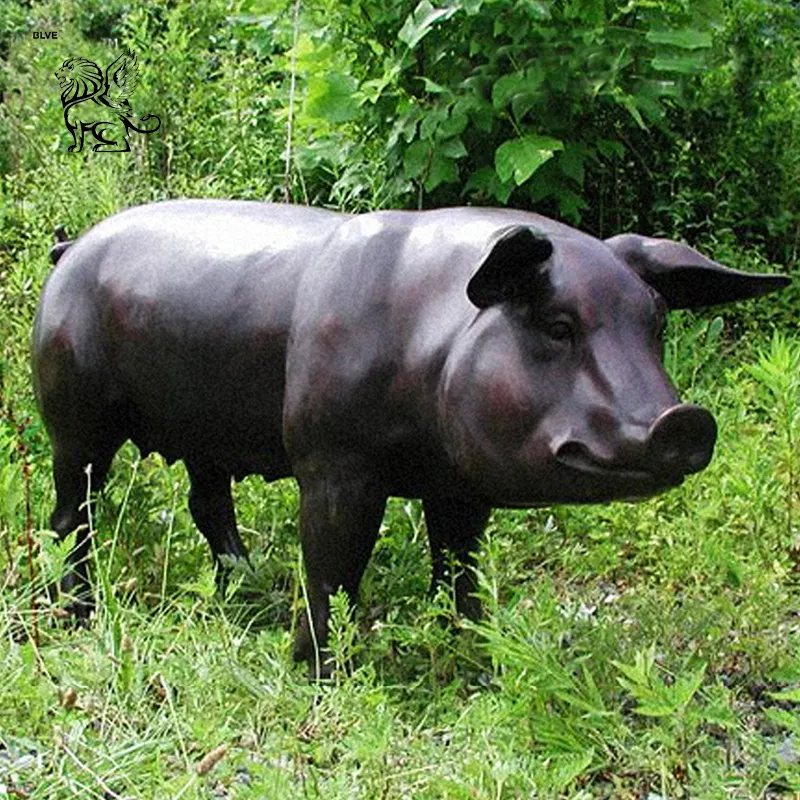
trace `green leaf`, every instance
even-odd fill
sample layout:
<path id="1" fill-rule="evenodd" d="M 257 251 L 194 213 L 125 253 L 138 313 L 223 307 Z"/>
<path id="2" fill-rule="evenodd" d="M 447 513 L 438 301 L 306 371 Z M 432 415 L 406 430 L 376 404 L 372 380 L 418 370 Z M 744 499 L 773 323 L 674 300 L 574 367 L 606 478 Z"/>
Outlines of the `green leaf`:
<path id="1" fill-rule="evenodd" d="M 612 664 L 621 672 L 625 675 L 628 680 L 618 678 L 619 682 L 627 688 L 639 686 L 647 686 L 649 682 L 648 674 L 637 659 L 636 665 L 631 665 L 616 661 L 612 661 Z"/>
<path id="2" fill-rule="evenodd" d="M 454 136 L 459 136 L 466 129 L 468 122 L 468 116 L 464 113 L 457 113 L 454 107 L 452 114 L 445 120 L 441 122 L 437 134 L 443 138 L 448 138 Z"/>
<path id="3" fill-rule="evenodd" d="M 521 0 L 519 5 L 526 10 L 531 19 L 540 20 L 549 20 L 552 15 L 550 5 L 548 2 L 542 2 L 542 0 Z"/>
<path id="4" fill-rule="evenodd" d="M 677 677 L 672 687 L 672 694 L 678 706 L 684 707 L 692 700 L 702 684 L 707 666 L 706 663 L 701 663 L 698 668 L 685 677 L 681 676 Z"/>
<path id="5" fill-rule="evenodd" d="M 425 91 L 432 94 L 450 94 L 450 90 L 447 88 L 439 84 L 424 76 L 420 79 L 423 81 L 425 87 Z"/>
<path id="6" fill-rule="evenodd" d="M 405 151 L 403 161 L 404 171 L 407 178 L 414 179 L 422 179 L 425 190 L 429 192 L 442 183 L 448 183 L 457 181 L 459 176 L 456 160 L 467 155 L 467 151 L 461 139 L 456 137 L 444 141 L 435 146 L 425 140 L 418 140 L 412 143 Z"/>
<path id="7" fill-rule="evenodd" d="M 453 160 L 437 150 L 434 152 L 428 172 L 424 182 L 424 189 L 429 192 L 442 183 L 452 183 L 457 181 L 459 176 L 458 168 L 454 160 Z"/>
<path id="8" fill-rule="evenodd" d="M 565 790 L 590 767 L 594 757 L 594 750 L 590 748 L 581 753 L 560 753 L 553 756 L 549 759 L 548 768 L 553 786 L 561 793 Z"/>
<path id="9" fill-rule="evenodd" d="M 681 87 L 676 77 L 675 79 L 643 80 L 638 83 L 635 90 L 636 94 L 656 99 L 666 97 L 680 98 L 681 94 Z"/>
<path id="10" fill-rule="evenodd" d="M 483 133 L 490 133 L 497 118 L 496 113 L 491 104 L 481 96 L 480 84 L 469 81 L 463 81 L 462 87 L 468 89 L 470 93 L 459 98 L 454 105 L 452 111 L 452 118 L 464 117 L 473 123 L 476 128 Z"/>
<path id="11" fill-rule="evenodd" d="M 602 139 L 597 141 L 596 145 L 597 149 L 603 157 L 607 159 L 620 158 L 625 155 L 625 148 L 622 143 L 614 140 Z"/>
<path id="12" fill-rule="evenodd" d="M 796 733 L 800 733 L 800 727 L 796 710 L 788 711 L 784 709 L 774 708 L 769 708 L 765 710 L 765 715 L 768 720 L 783 728 Z"/>
<path id="13" fill-rule="evenodd" d="M 401 65 L 387 59 L 385 65 L 383 75 L 379 78 L 370 79 L 365 81 L 361 84 L 361 91 L 366 100 L 371 103 L 375 104 L 388 87 L 395 83 L 401 72 Z"/>
<path id="14" fill-rule="evenodd" d="M 492 102 L 495 108 L 499 109 L 505 106 L 511 99 L 515 95 L 525 90 L 526 86 L 526 82 L 524 76 L 519 74 L 511 74 L 500 77 L 495 83 L 492 88 Z"/>
<path id="15" fill-rule="evenodd" d="M 420 139 L 433 139 L 435 133 L 439 128 L 448 118 L 448 109 L 444 106 L 440 106 L 424 111 L 420 125 Z"/>
<path id="16" fill-rule="evenodd" d="M 652 67 L 656 70 L 666 72 L 676 72 L 682 74 L 693 74 L 699 71 L 704 64 L 704 60 L 702 56 L 692 55 L 660 55 L 653 58 L 651 62 Z"/>
<path id="17" fill-rule="evenodd" d="M 642 130 L 647 130 L 647 126 L 642 117 L 635 100 L 635 98 L 619 90 L 614 92 L 614 96 L 618 103 L 624 107 Z"/>
<path id="18" fill-rule="evenodd" d="M 572 145 L 574 146 L 567 146 L 563 153 L 559 154 L 558 165 L 563 173 L 577 183 L 582 187 L 584 180 L 584 167 L 585 155 L 581 147 Z"/>
<path id="19" fill-rule="evenodd" d="M 543 68 L 537 66 L 525 70 L 524 74 L 516 73 L 504 75 L 495 82 L 492 88 L 492 103 L 497 110 L 520 97 L 532 98 L 526 102 L 531 102 L 526 111 L 530 108 L 537 98 L 537 91 L 543 84 L 545 77 L 545 72 Z M 518 117 L 522 115 L 514 109 L 515 113 Z"/>
<path id="20" fill-rule="evenodd" d="M 433 7 L 429 0 L 422 0 L 417 6 L 413 13 L 407 17 L 398 35 L 399 39 L 407 45 L 409 49 L 413 49 L 430 31 L 437 22 L 448 19 L 454 15 L 459 8 L 455 7 L 438 9 Z"/>
<path id="21" fill-rule="evenodd" d="M 387 142 L 387 148 L 392 149 L 402 140 L 408 145 L 416 138 L 418 122 L 422 115 L 422 110 L 419 106 L 407 103 L 404 107 L 398 106 L 398 115 L 389 135 Z"/>
<path id="22" fill-rule="evenodd" d="M 404 172 L 407 178 L 412 179 L 419 177 L 427 166 L 431 155 L 431 146 L 428 141 L 418 140 L 410 144 L 406 149 L 403 156 L 403 164 Z"/>
<path id="23" fill-rule="evenodd" d="M 587 204 L 583 198 L 576 193 L 566 189 L 558 188 L 555 193 L 559 206 L 560 213 L 563 218 L 572 221 L 576 224 L 580 222 L 580 211 L 586 208 Z"/>
<path id="24" fill-rule="evenodd" d="M 450 139 L 443 141 L 437 145 L 436 152 L 448 158 L 454 159 L 458 159 L 467 155 L 467 150 L 460 137 L 455 137 Z"/>
<path id="25" fill-rule="evenodd" d="M 209 600 L 215 596 L 217 590 L 216 579 L 213 569 L 209 568 L 200 572 L 193 581 L 181 583 L 180 587 L 183 591 L 194 594 L 205 600 Z"/>
<path id="26" fill-rule="evenodd" d="M 529 111 L 533 108 L 540 99 L 538 95 L 530 93 L 521 93 L 514 96 L 512 100 L 511 106 L 514 117 L 517 121 L 521 122 Z"/>
<path id="27" fill-rule="evenodd" d="M 712 41 L 711 33 L 689 29 L 682 29 L 679 30 L 648 31 L 645 38 L 649 43 L 670 45 L 682 49 L 692 50 L 711 47 Z"/>
<path id="28" fill-rule="evenodd" d="M 526 181 L 545 163 L 554 155 L 555 151 L 562 150 L 564 146 L 562 142 L 550 137 L 534 135 L 529 135 L 524 137 L 508 141 L 501 145 L 495 152 L 495 167 L 500 180 L 506 183 L 512 176 L 516 184 L 520 185 Z"/>
<path id="29" fill-rule="evenodd" d="M 635 102 L 638 109 L 651 121 L 660 121 L 664 116 L 664 110 L 659 102 L 646 94 L 638 93 L 635 97 Z"/>
<path id="30" fill-rule="evenodd" d="M 776 692 L 767 692 L 767 695 L 773 699 L 795 703 L 800 703 L 800 688 L 790 688 L 792 689 L 787 689 Z"/>
<path id="31" fill-rule="evenodd" d="M 533 204 L 537 206 L 548 199 L 556 197 L 560 187 L 563 183 L 563 178 L 553 170 L 545 170 L 543 169 L 536 172 L 533 177 L 526 186 L 528 194 Z"/>
<path id="32" fill-rule="evenodd" d="M 650 717 L 665 717 L 673 715 L 676 711 L 676 708 L 671 704 L 641 704 L 633 709 L 634 713 Z"/>
<path id="33" fill-rule="evenodd" d="M 724 328 L 724 322 L 721 316 L 715 316 L 709 325 L 707 336 L 707 341 L 714 341 L 718 339 Z"/>
<path id="34" fill-rule="evenodd" d="M 358 113 L 359 104 L 356 95 L 358 83 L 352 76 L 336 72 L 332 72 L 322 76 L 316 75 L 309 79 L 305 111 L 309 116 L 339 123 L 354 119 Z"/>
<path id="35" fill-rule="evenodd" d="M 465 188 L 467 192 L 474 191 L 486 197 L 491 197 L 498 201 L 500 205 L 505 205 L 514 188 L 514 183 L 510 181 L 506 182 L 502 182 L 499 178 L 494 168 L 488 166 L 484 166 L 475 171 L 468 180 Z"/>
<path id="36" fill-rule="evenodd" d="M 563 4 L 563 9 L 564 17 L 569 20 L 576 20 L 580 25 L 592 28 L 602 27 L 606 21 L 605 8 L 606 4 L 600 0 L 567 0 Z"/>

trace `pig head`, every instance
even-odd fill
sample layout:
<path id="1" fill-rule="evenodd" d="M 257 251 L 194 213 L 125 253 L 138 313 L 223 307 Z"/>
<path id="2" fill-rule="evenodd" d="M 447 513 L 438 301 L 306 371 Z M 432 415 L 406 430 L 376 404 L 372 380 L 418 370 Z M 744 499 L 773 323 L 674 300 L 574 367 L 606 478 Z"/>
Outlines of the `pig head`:
<path id="1" fill-rule="evenodd" d="M 34 371 L 38 402 L 53 445 L 57 500 L 51 526 L 62 536 L 85 523 L 85 465 L 92 463 L 92 489 L 101 486 L 113 456 L 123 440 L 185 462 L 191 482 L 190 511 L 217 558 L 247 554 L 237 532 L 230 479 L 257 472 L 269 480 L 294 475 L 299 482 L 301 543 L 308 580 L 309 608 L 296 636 L 295 657 L 309 662 L 315 675 L 323 675 L 330 595 L 343 587 L 354 601 L 390 495 L 421 497 L 431 546 L 434 587 L 447 576 L 448 550 L 465 568 L 454 577 L 457 608 L 475 615 L 472 555 L 491 508 L 645 497 L 673 486 L 709 464 L 717 430 L 709 411 L 680 402 L 662 365 L 662 334 L 666 312 L 755 297 L 787 285 L 785 277 L 737 272 L 716 264 L 685 245 L 628 234 L 603 241 L 537 215 L 507 210 L 471 209 L 345 215 L 299 207 L 211 200 L 166 202 L 132 209 L 107 220 L 53 256 L 59 262 L 44 290 L 34 330 Z M 79 531 L 67 588 L 78 594 L 78 609 L 88 609 L 87 538 Z"/>

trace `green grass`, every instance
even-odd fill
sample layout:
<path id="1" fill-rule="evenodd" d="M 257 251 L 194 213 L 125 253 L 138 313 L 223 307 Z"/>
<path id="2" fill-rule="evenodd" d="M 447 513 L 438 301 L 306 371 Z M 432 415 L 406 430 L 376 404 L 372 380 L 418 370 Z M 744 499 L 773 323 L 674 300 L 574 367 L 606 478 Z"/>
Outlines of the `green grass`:
<path id="1" fill-rule="evenodd" d="M 97 615 L 89 627 L 75 629 L 62 620 L 42 589 L 62 571 L 65 551 L 45 530 L 52 496 L 41 430 L 26 430 L 27 481 L 6 419 L 5 507 L 2 512 L 0 628 L 0 786 L 26 797 L 365 797 L 625 797 L 758 798 L 800 791 L 799 686 L 797 488 L 788 481 L 796 466 L 799 341 L 779 337 L 755 346 L 734 367 L 729 356 L 687 391 L 690 398 L 713 408 L 721 429 L 713 465 L 678 489 L 644 503 L 494 512 L 483 547 L 479 568 L 486 619 L 457 633 L 441 621 L 453 614 L 445 593 L 431 603 L 426 596 L 429 564 L 418 503 L 393 499 L 363 589 L 363 602 L 353 623 L 343 602 L 335 605 L 333 649 L 339 664 L 356 663 L 325 686 L 308 683 L 305 668 L 291 664 L 291 632 L 303 607 L 294 484 L 244 480 L 235 490 L 240 521 L 254 555 L 256 575 L 237 573 L 226 598 L 216 595 L 208 554 L 187 513 L 185 474 L 154 456 L 142 461 L 132 446 L 121 451 L 94 521 Z M 719 341 L 695 335 L 705 323 L 686 318 L 672 328 L 671 345 L 718 349 Z M 25 519 L 25 493 L 30 498 L 35 578 L 31 583 Z M 197 768 L 222 746 L 225 754 L 203 775 Z"/>
<path id="2" fill-rule="evenodd" d="M 305 667 L 290 662 L 292 634 L 303 608 L 295 484 L 247 479 L 234 487 L 239 523 L 253 556 L 254 574 L 237 572 L 225 597 L 216 594 L 208 549 L 188 515 L 185 471 L 127 445 L 119 453 L 93 522 L 96 615 L 89 626 L 74 629 L 45 591 L 63 573 L 66 550 L 47 529 L 53 502 L 49 446 L 32 400 L 27 343 L 55 223 L 75 233 L 123 206 L 174 195 L 260 197 L 281 196 L 283 178 L 285 41 L 268 80 L 257 79 L 273 62 L 236 44 L 224 1 L 204 3 L 188 28 L 186 3 L 174 3 L 164 16 L 155 4 L 35 2 L 36 29 L 48 29 L 50 17 L 78 20 L 62 27 L 57 48 L 22 35 L 27 12 L 15 2 L 0 0 L 0 41 L 11 41 L 0 114 L 0 437 L 0 798 L 482 798 L 764 799 L 800 795 L 800 494 L 800 336 L 789 323 L 776 335 L 771 322 L 791 319 L 789 293 L 728 312 L 673 316 L 666 348 L 666 364 L 684 398 L 708 406 L 720 425 L 717 451 L 710 467 L 674 491 L 642 503 L 494 512 L 478 560 L 485 620 L 454 629 L 448 593 L 428 600 L 429 556 L 418 502 L 392 499 L 353 620 L 340 597 L 334 604 L 333 652 L 342 669 L 329 684 L 309 683 Z M 50 78 L 67 53 L 106 58 L 115 50 L 105 34 L 85 38 L 106 25 L 136 47 L 143 73 L 134 104 L 142 112 L 169 101 L 164 139 L 137 137 L 129 160 L 69 155 L 57 91 Z M 366 209 L 392 201 L 379 145 L 345 163 L 355 189 L 329 175 L 331 203 Z M 324 182 L 296 163 L 291 186 L 296 198 L 324 199 Z M 725 260 L 743 268 L 767 269 L 757 253 L 735 248 L 728 235 L 722 239 Z M 206 81 L 198 71 L 213 63 L 226 80 Z"/>

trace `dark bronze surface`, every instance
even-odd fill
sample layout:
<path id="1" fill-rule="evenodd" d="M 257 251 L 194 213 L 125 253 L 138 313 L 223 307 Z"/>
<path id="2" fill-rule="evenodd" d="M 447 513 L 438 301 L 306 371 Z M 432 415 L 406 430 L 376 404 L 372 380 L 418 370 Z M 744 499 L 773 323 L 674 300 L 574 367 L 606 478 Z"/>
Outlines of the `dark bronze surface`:
<path id="1" fill-rule="evenodd" d="M 302 207 L 237 201 L 186 200 L 137 207 L 108 218 L 71 244 L 61 231 L 53 257 L 58 263 L 44 289 L 33 334 L 35 388 L 53 448 L 57 502 L 51 525 L 62 537 L 86 522 L 86 465 L 91 463 L 91 489 L 100 488 L 115 452 L 125 440 L 186 464 L 191 482 L 190 510 L 216 558 L 247 554 L 237 532 L 230 481 L 255 472 L 270 480 L 294 474 L 301 490 L 301 535 L 315 635 L 304 625 L 296 641 L 296 656 L 315 664 L 314 640 L 325 650 L 329 595 L 342 586 L 354 599 L 390 494 L 418 497 L 423 501 L 432 549 L 434 582 L 445 578 L 448 548 L 468 565 L 491 507 L 595 502 L 644 497 L 674 486 L 709 463 L 717 434 L 714 419 L 705 409 L 681 403 L 661 364 L 662 328 L 667 310 L 748 299 L 787 285 L 786 277 L 733 272 L 684 245 L 627 234 L 602 241 L 533 213 L 463 207 L 424 212 L 382 212 L 353 216 Z M 88 540 L 80 531 L 66 588 L 86 591 Z M 470 571 L 456 579 L 457 607 L 477 614 Z"/>

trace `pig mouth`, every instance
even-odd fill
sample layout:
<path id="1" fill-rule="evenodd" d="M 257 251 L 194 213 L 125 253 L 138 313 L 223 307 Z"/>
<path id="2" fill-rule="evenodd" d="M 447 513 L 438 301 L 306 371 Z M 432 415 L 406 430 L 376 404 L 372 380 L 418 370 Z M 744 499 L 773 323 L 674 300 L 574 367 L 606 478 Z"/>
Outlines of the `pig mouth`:
<path id="1" fill-rule="evenodd" d="M 593 477 L 653 485 L 676 486 L 683 482 L 685 475 L 679 472 L 667 473 L 657 472 L 633 466 L 603 461 L 593 456 L 585 446 L 576 442 L 568 442 L 561 446 L 556 455 L 556 460 L 559 464 L 583 475 L 589 475 Z"/>
<path id="2" fill-rule="evenodd" d="M 700 471 L 707 466 L 712 456 L 716 437 L 716 423 L 708 411 L 692 404 L 680 404 L 663 411 L 650 425 L 646 436 L 638 441 L 623 442 L 620 448 L 625 461 L 614 461 L 598 458 L 586 443 L 575 439 L 564 442 L 556 449 L 554 455 L 556 462 L 581 473 L 608 480 L 615 480 L 635 484 L 647 483 L 656 489 L 679 486 L 686 476 Z"/>

